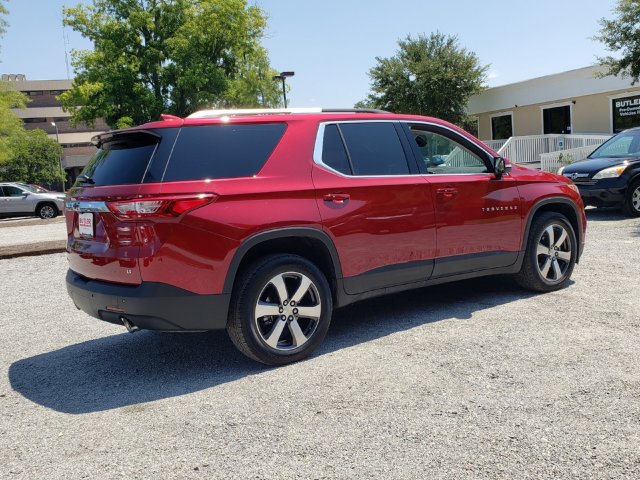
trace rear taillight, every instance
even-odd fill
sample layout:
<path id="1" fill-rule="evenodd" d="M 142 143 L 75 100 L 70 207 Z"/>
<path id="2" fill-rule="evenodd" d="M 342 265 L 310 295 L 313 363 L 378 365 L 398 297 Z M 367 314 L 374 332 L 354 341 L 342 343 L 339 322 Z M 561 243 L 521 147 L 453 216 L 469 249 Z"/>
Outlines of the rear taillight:
<path id="1" fill-rule="evenodd" d="M 108 202 L 106 204 L 109 210 L 120 219 L 127 220 L 133 220 L 163 218 L 167 219 L 176 218 L 187 212 L 211 203 L 218 197 L 214 194 L 199 194 L 201 195 L 153 196 L 124 200 Z"/>

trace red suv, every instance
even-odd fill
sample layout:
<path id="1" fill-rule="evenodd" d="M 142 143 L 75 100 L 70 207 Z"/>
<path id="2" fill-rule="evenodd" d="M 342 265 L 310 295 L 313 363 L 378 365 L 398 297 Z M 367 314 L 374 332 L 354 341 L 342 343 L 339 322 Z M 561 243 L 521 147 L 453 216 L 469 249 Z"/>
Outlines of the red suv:
<path id="1" fill-rule="evenodd" d="M 76 306 L 94 317 L 134 330 L 197 331 L 226 328 L 234 344 L 246 355 L 265 364 L 284 364 L 306 358 L 322 341 L 328 329 L 333 309 L 367 298 L 430 285 L 492 274 L 510 274 L 523 287 L 544 292 L 565 287 L 584 246 L 586 222 L 581 199 L 574 185 L 564 177 L 512 165 L 475 138 L 451 124 L 433 118 L 368 111 L 307 110 L 301 111 L 202 111 L 185 119 L 164 115 L 162 120 L 126 130 L 108 132 L 95 138 L 98 150 L 69 193 L 66 212 L 69 270 L 67 276 L 68 291 Z"/>

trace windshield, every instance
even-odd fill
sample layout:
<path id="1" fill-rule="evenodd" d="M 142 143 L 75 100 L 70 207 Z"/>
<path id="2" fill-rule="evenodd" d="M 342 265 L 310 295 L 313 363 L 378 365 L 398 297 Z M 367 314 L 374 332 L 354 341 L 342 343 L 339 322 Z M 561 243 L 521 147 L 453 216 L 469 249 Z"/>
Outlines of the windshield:
<path id="1" fill-rule="evenodd" d="M 640 156 L 640 130 L 635 130 L 631 131 L 623 132 L 615 136 L 596 149 L 588 158 L 608 158 L 619 157 Z"/>

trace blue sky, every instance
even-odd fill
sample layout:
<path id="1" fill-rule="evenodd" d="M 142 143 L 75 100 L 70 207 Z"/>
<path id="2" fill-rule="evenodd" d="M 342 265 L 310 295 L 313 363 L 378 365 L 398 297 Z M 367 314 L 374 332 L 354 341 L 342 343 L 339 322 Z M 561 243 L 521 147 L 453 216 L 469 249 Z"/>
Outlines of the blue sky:
<path id="1" fill-rule="evenodd" d="M 461 45 L 477 54 L 482 64 L 491 64 L 488 85 L 495 86 L 591 65 L 606 52 L 599 43 L 590 38 L 599 31 L 599 18 L 611 16 L 616 0 L 538 0 L 534 1 L 508 0 L 450 0 L 436 2 L 432 0 L 405 0 L 398 2 L 387 0 L 255 0 L 269 17 L 266 37 L 263 42 L 270 54 L 272 66 L 279 70 L 293 70 L 297 73 L 290 81 L 290 106 L 349 107 L 366 96 L 369 87 L 368 70 L 375 65 L 375 56 L 387 57 L 395 54 L 398 40 L 407 36 L 436 31 L 458 36 Z M 90 2 L 74 0 L 8 0 L 10 27 L 0 43 L 0 72 L 5 73 L 25 73 L 30 80 L 67 78 L 65 63 L 65 43 L 68 50 L 91 48 L 91 44 L 70 29 L 66 30 L 68 42 L 64 40 L 61 19 L 62 6 Z"/>

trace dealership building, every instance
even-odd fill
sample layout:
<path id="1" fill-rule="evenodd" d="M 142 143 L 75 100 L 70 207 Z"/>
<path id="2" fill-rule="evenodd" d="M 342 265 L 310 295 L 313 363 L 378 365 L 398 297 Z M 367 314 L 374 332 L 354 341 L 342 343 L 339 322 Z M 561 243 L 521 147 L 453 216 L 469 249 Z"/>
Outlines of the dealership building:
<path id="1" fill-rule="evenodd" d="M 555 134 L 567 135 L 586 134 L 611 134 L 640 125 L 640 85 L 633 86 L 629 77 L 601 76 L 603 66 L 592 66 L 487 89 L 469 100 L 468 113 L 478 118 L 478 135 L 481 140 L 497 141 L 515 137 Z"/>

